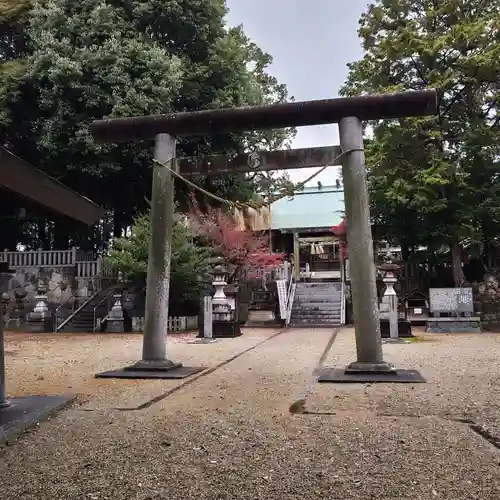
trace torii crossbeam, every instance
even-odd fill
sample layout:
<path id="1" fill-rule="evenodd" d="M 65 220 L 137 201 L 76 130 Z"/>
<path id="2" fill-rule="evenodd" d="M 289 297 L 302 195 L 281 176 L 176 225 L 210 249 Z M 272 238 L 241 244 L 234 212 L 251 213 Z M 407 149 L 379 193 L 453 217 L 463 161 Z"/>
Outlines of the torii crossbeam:
<path id="1" fill-rule="evenodd" d="M 336 370 L 332 382 L 381 380 L 389 382 L 423 381 L 418 372 L 398 370 L 383 360 L 378 304 L 375 281 L 375 270 L 361 121 L 389 119 L 437 114 L 438 100 L 436 90 L 424 90 L 390 94 L 234 108 L 177 113 L 173 114 L 100 120 L 92 123 L 91 130 L 97 141 L 113 142 L 155 138 L 156 142 L 152 192 L 152 236 L 149 252 L 146 304 L 146 322 L 143 345 L 143 359 L 127 370 L 149 372 L 151 377 L 178 378 L 175 374 L 181 365 L 167 358 L 165 336 L 167 327 L 171 244 L 170 240 L 174 198 L 172 172 L 161 164 L 167 164 L 193 175 L 228 171 L 232 160 L 228 158 L 217 166 L 207 167 L 209 163 L 183 159 L 177 164 L 175 157 L 176 137 L 184 136 L 338 123 L 340 136 L 340 151 L 346 152 L 342 161 L 349 248 L 351 283 L 356 340 L 357 359 L 344 370 Z M 321 163 L 319 154 L 316 163 L 312 161 L 301 166 L 323 166 L 326 157 L 332 154 L 331 148 Z M 236 172 L 252 171 L 251 166 L 236 162 Z M 267 153 L 269 160 L 275 155 L 272 169 L 283 152 Z M 312 150 L 302 150 L 302 158 L 311 154 Z"/>

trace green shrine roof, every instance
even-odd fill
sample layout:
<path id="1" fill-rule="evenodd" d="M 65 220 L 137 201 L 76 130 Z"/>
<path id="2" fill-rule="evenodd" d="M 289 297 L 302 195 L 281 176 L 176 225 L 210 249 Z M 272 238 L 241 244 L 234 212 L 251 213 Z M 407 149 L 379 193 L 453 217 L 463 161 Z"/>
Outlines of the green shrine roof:
<path id="1" fill-rule="evenodd" d="M 271 212 L 272 220 L 271 229 L 281 230 L 288 229 L 312 229 L 317 228 L 332 227 L 339 224 L 342 220 L 344 213 L 344 191 L 334 186 L 315 186 L 313 187 L 306 187 L 292 196 L 294 197 L 286 197 L 274 202 L 271 206 Z"/>

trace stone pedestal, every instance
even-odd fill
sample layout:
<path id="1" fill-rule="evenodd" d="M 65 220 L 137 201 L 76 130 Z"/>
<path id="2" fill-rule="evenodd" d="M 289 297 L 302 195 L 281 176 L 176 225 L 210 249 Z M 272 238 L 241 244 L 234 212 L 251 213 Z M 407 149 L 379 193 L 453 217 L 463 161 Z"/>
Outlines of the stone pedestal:
<path id="1" fill-rule="evenodd" d="M 106 324 L 106 333 L 124 333 L 124 316 L 122 304 L 122 293 L 117 293 L 113 295 L 113 306 L 108 315 L 108 318 Z"/>
<path id="2" fill-rule="evenodd" d="M 429 333 L 481 333 L 481 321 L 479 316 L 476 317 L 472 316 L 470 317 L 430 317 L 427 322 L 425 331 Z"/>
<path id="3" fill-rule="evenodd" d="M 213 338 L 233 338 L 238 337 L 242 335 L 241 329 L 241 325 L 237 322 L 228 322 L 214 321 L 213 326 Z"/>
<path id="4" fill-rule="evenodd" d="M 397 325 L 398 331 L 398 338 L 409 338 L 413 337 L 412 331 L 411 324 L 409 320 L 402 319 L 398 319 Z M 391 339 L 390 332 L 390 324 L 388 319 L 380 319 L 381 335 L 382 339 Z"/>
<path id="5" fill-rule="evenodd" d="M 202 284 L 202 288 L 200 296 L 200 309 L 198 325 L 198 338 L 205 338 L 205 326 L 206 322 L 205 318 L 206 312 L 206 299 L 208 298 L 212 299 L 213 291 L 212 281 L 213 281 L 212 277 L 207 271 L 198 279 Z M 209 317 L 210 325 L 212 321 L 211 317 Z M 210 316 L 212 315 L 212 310 L 210 310 Z"/>
<path id="6" fill-rule="evenodd" d="M 203 306 L 201 310 L 200 316 L 203 322 L 199 331 L 198 340 L 194 342 L 204 344 L 216 342 L 216 341 L 213 337 L 213 315 L 212 296 L 207 295 L 203 297 Z"/>

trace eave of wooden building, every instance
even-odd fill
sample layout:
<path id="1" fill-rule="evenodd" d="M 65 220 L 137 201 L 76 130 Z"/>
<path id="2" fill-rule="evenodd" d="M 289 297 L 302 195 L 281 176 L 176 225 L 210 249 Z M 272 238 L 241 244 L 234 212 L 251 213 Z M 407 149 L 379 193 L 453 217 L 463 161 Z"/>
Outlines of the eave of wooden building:
<path id="1" fill-rule="evenodd" d="M 103 215 L 103 208 L 32 166 L 4 148 L 0 146 L 0 186 L 5 188 L 27 199 L 35 202 L 58 214 L 62 214 L 91 226 L 99 221 Z"/>

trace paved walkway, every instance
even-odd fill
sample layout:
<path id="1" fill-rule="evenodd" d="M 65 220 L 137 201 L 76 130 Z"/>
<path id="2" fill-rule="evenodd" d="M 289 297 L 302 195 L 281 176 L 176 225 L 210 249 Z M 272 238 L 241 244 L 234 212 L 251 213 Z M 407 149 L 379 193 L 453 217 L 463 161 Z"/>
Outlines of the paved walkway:
<path id="1" fill-rule="evenodd" d="M 182 382 L 93 380 L 93 371 L 128 364 L 140 351 L 139 337 L 85 337 L 54 341 L 45 349 L 43 339 L 10 342 L 8 364 L 11 392 L 47 389 L 45 382 L 62 391 L 66 374 L 73 391 L 85 394 L 81 404 L 65 411 L 0 452 L 2 499 L 28 500 L 45 498 L 130 500 L 191 499 L 403 499 L 498 500 L 500 496 L 500 451 L 468 426 L 454 419 L 467 418 L 499 434 L 498 355 L 500 351 L 500 336 L 490 335 L 432 337 L 429 342 L 384 346 L 387 358 L 402 367 L 419 369 L 429 380 L 429 384 L 403 385 L 316 385 L 307 405 L 312 415 L 289 415 L 288 406 L 300 396 L 332 331 L 296 329 L 265 341 L 271 331 L 247 331 L 243 338 L 199 346 L 178 338 L 169 348 L 173 358 L 210 367 L 253 346 L 257 347 L 181 390 L 153 404 L 144 404 Z M 354 359 L 354 337 L 351 329 L 340 332 L 326 365 L 342 365 Z M 32 360 L 37 351 L 45 352 L 40 370 Z M 12 376 L 22 369 L 27 382 Z M 71 353 L 70 342 L 81 346 Z M 60 352 L 60 359 L 50 360 L 55 352 Z M 143 405 L 143 410 L 131 409 Z"/>

